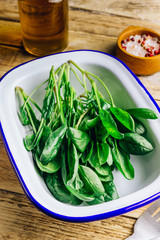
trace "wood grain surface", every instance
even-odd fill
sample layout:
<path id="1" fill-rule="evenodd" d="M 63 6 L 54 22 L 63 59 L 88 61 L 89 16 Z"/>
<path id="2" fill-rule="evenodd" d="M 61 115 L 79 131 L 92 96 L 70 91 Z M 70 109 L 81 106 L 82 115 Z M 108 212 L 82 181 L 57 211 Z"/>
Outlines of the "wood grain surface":
<path id="1" fill-rule="evenodd" d="M 13 170 L 6 152 L 1 137 L 0 140 L 0 239 L 5 240 L 58 240 L 119 240 L 127 238 L 133 231 L 134 224 L 137 219 L 149 206 L 141 208 L 123 215 L 104 220 L 87 223 L 68 223 L 56 220 L 43 214 L 32 205 L 24 193 Z M 151 28 L 160 33 L 160 0 L 120 0 L 70 0 L 69 5 L 69 42 L 68 47 L 64 50 L 85 49 L 91 49 L 103 51 L 114 55 L 117 38 L 121 31 L 131 25 L 138 25 Z M 36 58 L 26 52 L 23 47 L 18 13 L 17 0 L 0 0 L 0 77 L 13 67 L 27 61 Z M 160 71 L 150 76 L 139 76 L 140 79 L 160 106 Z"/>

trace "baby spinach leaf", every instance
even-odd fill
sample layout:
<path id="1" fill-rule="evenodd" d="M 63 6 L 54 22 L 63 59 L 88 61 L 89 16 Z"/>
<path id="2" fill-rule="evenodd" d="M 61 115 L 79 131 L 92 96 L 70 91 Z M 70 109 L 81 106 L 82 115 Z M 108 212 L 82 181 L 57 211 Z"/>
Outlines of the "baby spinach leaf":
<path id="1" fill-rule="evenodd" d="M 110 107 L 110 110 L 116 119 L 120 122 L 127 128 L 131 131 L 134 131 L 135 129 L 135 124 L 133 118 L 131 116 L 128 112 L 121 109 L 117 107 Z"/>
<path id="2" fill-rule="evenodd" d="M 94 205 L 99 204 L 105 202 L 104 197 L 105 196 L 99 196 L 101 197 L 96 197 L 93 201 L 86 203 L 89 205 Z"/>
<path id="3" fill-rule="evenodd" d="M 117 145 L 117 143 L 113 149 L 112 148 L 113 160 L 115 164 L 119 170 L 123 175 L 126 178 L 130 180 L 134 178 L 134 169 L 130 161 L 129 156 L 129 155 L 122 150 L 118 149 Z"/>
<path id="4" fill-rule="evenodd" d="M 123 138 L 123 134 L 118 131 L 117 126 L 113 118 L 109 112 L 110 111 L 104 110 L 103 109 L 99 111 L 99 115 L 102 122 L 102 123 L 106 129 L 109 134 L 110 135 L 115 138 L 117 139 L 121 139 Z"/>
<path id="5" fill-rule="evenodd" d="M 75 146 L 72 142 L 70 144 L 69 142 L 68 153 L 68 160 L 69 174 L 67 178 L 67 185 L 71 185 L 75 179 L 77 175 L 78 171 L 79 160 L 76 147 Z"/>
<path id="6" fill-rule="evenodd" d="M 107 110 L 111 107 L 111 105 L 106 99 L 102 98 L 100 98 L 100 104 L 102 109 Z"/>
<path id="7" fill-rule="evenodd" d="M 25 145 L 26 149 L 29 151 L 33 150 L 39 143 L 40 140 L 43 132 L 43 129 L 45 125 L 45 121 L 44 120 L 42 121 L 41 122 L 39 126 L 38 130 L 34 136 L 34 138 L 32 142 L 31 141 L 29 145 L 29 142 L 26 142 Z"/>
<path id="8" fill-rule="evenodd" d="M 76 197 L 82 201 L 84 201 L 89 202 L 94 200 L 95 198 L 94 194 L 91 192 L 89 192 L 85 191 L 85 188 L 81 188 L 80 190 L 77 190 L 70 186 L 66 185 L 66 188 Z"/>
<path id="9" fill-rule="evenodd" d="M 30 124 L 30 121 L 28 117 L 27 113 L 22 105 L 20 108 L 20 113 L 19 111 L 18 116 L 23 126 L 24 125 L 25 126 Z"/>
<path id="10" fill-rule="evenodd" d="M 118 199 L 119 197 L 115 184 L 111 181 L 109 182 L 107 182 L 103 183 L 103 187 L 104 185 L 106 196 L 105 194 L 104 198 L 106 202 L 111 200 Z"/>
<path id="11" fill-rule="evenodd" d="M 40 161 L 37 154 L 35 154 L 35 160 L 38 167 L 42 172 L 50 173 L 54 173 L 56 172 L 60 169 L 61 165 L 61 160 L 60 156 L 57 156 L 51 161 L 46 165 L 43 165 Z"/>
<path id="12" fill-rule="evenodd" d="M 28 151 L 28 145 L 29 147 L 32 143 L 34 139 L 35 135 L 33 134 L 28 134 L 30 135 L 26 135 L 26 136 L 23 140 L 24 145 L 27 151 Z"/>
<path id="13" fill-rule="evenodd" d="M 100 123 L 99 125 L 98 123 L 97 130 L 97 140 L 100 142 L 106 142 L 106 138 L 110 135 L 109 134 L 106 129 L 102 123 Z"/>
<path id="14" fill-rule="evenodd" d="M 63 155 L 62 164 L 61 173 L 63 181 L 63 182 L 66 187 L 70 192 L 72 194 L 79 199 L 83 201 L 90 202 L 88 201 L 93 201 L 95 198 L 96 197 L 92 194 L 94 193 L 90 191 L 88 192 L 83 186 L 81 189 L 77 190 L 74 188 L 74 184 L 73 182 L 71 186 L 67 185 L 67 172 L 65 159 L 65 155 Z"/>
<path id="15" fill-rule="evenodd" d="M 80 165 L 79 164 L 80 175 L 83 180 L 85 183 L 87 187 L 93 191 L 95 196 L 100 196 L 104 194 L 105 192 L 104 188 L 96 173 L 90 168 L 86 166 Z"/>
<path id="16" fill-rule="evenodd" d="M 42 118 L 46 119 L 50 117 L 53 112 L 55 102 L 53 88 L 52 90 L 48 89 L 48 91 L 46 93 L 45 97 L 43 101 L 42 112 Z"/>
<path id="17" fill-rule="evenodd" d="M 105 164 L 102 165 L 96 168 L 95 167 L 96 172 L 99 172 L 97 173 L 103 176 L 107 176 L 110 175 L 111 171 L 111 169 L 109 165 L 105 163 Z"/>
<path id="18" fill-rule="evenodd" d="M 112 171 L 109 175 L 105 176 L 98 174 L 97 173 L 98 176 L 102 183 L 103 181 L 103 183 L 106 182 L 113 181 L 113 176 Z"/>
<path id="19" fill-rule="evenodd" d="M 114 139 L 110 136 L 108 136 L 106 140 L 110 147 L 111 148 L 113 148 L 115 146 Z"/>
<path id="20" fill-rule="evenodd" d="M 108 155 L 107 160 L 108 165 L 111 166 L 113 163 L 113 159 L 111 149 L 109 146 L 109 151 Z"/>
<path id="21" fill-rule="evenodd" d="M 137 119 L 135 119 L 135 132 L 140 135 L 143 135 L 144 134 L 146 130 L 143 124 Z"/>
<path id="22" fill-rule="evenodd" d="M 79 173 L 77 173 L 76 177 L 73 183 L 72 184 L 72 188 L 73 186 L 75 190 L 80 190 L 84 185 L 84 183 L 81 179 L 79 175 Z"/>
<path id="23" fill-rule="evenodd" d="M 124 139 L 120 141 L 119 142 L 120 147 L 125 151 L 130 154 L 137 155 L 144 155 L 152 151 L 153 151 L 153 147 L 149 141 L 142 136 L 136 133 L 125 133 L 124 135 Z"/>
<path id="24" fill-rule="evenodd" d="M 42 135 L 41 140 L 44 144 L 46 142 L 49 136 L 52 132 L 51 128 L 47 126 L 44 126 L 43 132 Z"/>
<path id="25" fill-rule="evenodd" d="M 67 129 L 66 125 L 64 124 L 56 130 L 50 134 L 45 144 L 44 148 L 40 157 L 40 160 L 43 165 L 47 164 L 56 156 L 58 152 L 64 137 Z"/>
<path id="26" fill-rule="evenodd" d="M 92 140 L 91 140 L 88 145 L 86 149 L 82 154 L 81 157 L 82 163 L 85 163 L 90 160 L 91 156 L 92 156 L 94 144 Z"/>
<path id="27" fill-rule="evenodd" d="M 125 110 L 130 114 L 135 117 L 138 117 L 146 119 L 157 119 L 158 117 L 154 111 L 150 109 L 146 108 L 133 108 Z"/>
<path id="28" fill-rule="evenodd" d="M 79 127 L 79 130 L 86 131 L 87 131 L 95 127 L 98 123 L 100 121 L 99 116 L 95 117 L 96 118 L 91 118 L 91 116 L 86 116 L 82 121 Z"/>
<path id="29" fill-rule="evenodd" d="M 74 205 L 80 205 L 82 201 L 81 201 L 77 198 L 71 194 L 65 186 L 63 182 L 60 174 L 56 173 L 54 174 L 47 174 L 45 178 L 45 182 L 48 188 L 55 198 L 60 201 L 66 203 L 70 203 Z"/>
<path id="30" fill-rule="evenodd" d="M 89 136 L 86 132 L 80 130 L 74 129 L 76 128 L 69 127 L 68 130 L 68 136 L 74 144 L 76 147 L 80 152 L 84 152 L 87 146 L 90 141 L 90 137 Z"/>
<path id="31" fill-rule="evenodd" d="M 89 162 L 92 167 L 95 168 L 101 165 L 100 164 L 98 153 L 97 147 L 98 148 L 97 144 L 98 146 L 97 142 L 93 144 L 93 150 L 91 155 L 89 159 Z"/>
<path id="32" fill-rule="evenodd" d="M 97 148 L 98 158 L 97 160 L 99 161 L 100 165 L 102 165 L 106 163 L 109 156 L 109 147 L 108 143 L 102 142 L 104 143 L 101 143 L 97 142 Z"/>

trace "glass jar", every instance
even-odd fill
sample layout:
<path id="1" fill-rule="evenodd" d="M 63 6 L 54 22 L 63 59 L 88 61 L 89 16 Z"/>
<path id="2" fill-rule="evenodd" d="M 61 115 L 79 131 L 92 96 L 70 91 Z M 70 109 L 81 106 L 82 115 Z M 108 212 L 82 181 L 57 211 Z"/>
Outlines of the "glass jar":
<path id="1" fill-rule="evenodd" d="M 42 56 L 61 51 L 67 46 L 68 42 L 68 0 L 18 0 L 20 17 L 23 39 L 23 44 L 26 50 L 30 53 L 37 56 Z"/>

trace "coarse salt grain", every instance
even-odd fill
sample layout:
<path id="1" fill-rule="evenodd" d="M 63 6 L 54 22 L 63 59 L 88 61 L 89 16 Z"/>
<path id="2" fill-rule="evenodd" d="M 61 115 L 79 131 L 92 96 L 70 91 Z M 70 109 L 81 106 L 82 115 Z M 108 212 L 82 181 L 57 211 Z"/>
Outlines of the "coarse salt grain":
<path id="1" fill-rule="evenodd" d="M 154 56 L 160 54 L 160 42 L 158 38 L 150 36 L 149 34 L 145 34 L 141 35 L 136 35 L 134 36 L 132 35 L 128 38 L 124 40 L 122 40 L 121 45 L 124 50 L 133 55 L 140 57 L 149 57 Z"/>

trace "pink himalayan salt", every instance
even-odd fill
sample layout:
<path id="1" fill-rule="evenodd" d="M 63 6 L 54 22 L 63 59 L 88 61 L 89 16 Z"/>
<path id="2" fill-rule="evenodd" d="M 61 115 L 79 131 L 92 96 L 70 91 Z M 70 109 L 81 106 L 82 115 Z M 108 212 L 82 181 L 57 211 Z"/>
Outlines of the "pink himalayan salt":
<path id="1" fill-rule="evenodd" d="M 150 36 L 149 34 L 144 34 L 142 35 L 134 35 L 136 36 L 131 35 L 128 39 L 122 40 L 121 44 L 123 49 L 127 51 L 129 53 L 136 56 L 141 57 L 149 57 L 154 56 L 160 54 L 160 42 L 158 38 Z"/>

